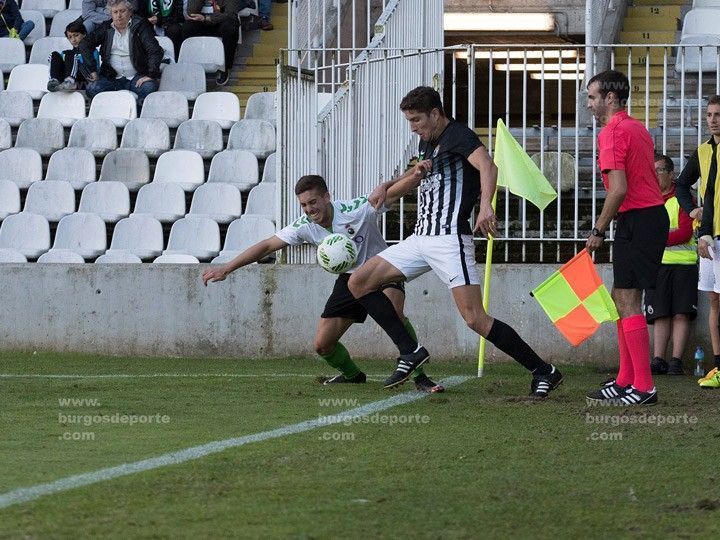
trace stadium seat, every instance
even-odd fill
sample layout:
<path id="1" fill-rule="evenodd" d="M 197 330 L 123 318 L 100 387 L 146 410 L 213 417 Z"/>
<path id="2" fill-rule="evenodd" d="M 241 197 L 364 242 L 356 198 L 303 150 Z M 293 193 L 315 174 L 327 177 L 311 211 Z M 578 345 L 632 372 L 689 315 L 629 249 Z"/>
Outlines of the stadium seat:
<path id="1" fill-rule="evenodd" d="M 150 178 L 150 174 L 149 161 L 147 156 L 143 151 L 134 149 L 119 149 L 109 153 L 104 159 L 102 164 L 100 176 L 100 181 L 115 181 L 124 183 L 130 191 L 136 191 L 149 182 Z"/>
<path id="2" fill-rule="evenodd" d="M 24 21 L 32 21 L 35 25 L 33 29 L 23 41 L 26 46 L 32 46 L 37 40 L 46 36 L 46 25 L 45 18 L 42 13 L 36 10 L 31 10 L 21 9 L 20 12 Z"/>
<path id="3" fill-rule="evenodd" d="M 224 263 L 229 261 L 254 244 L 272 235 L 276 232 L 274 223 L 265 217 L 244 215 L 231 223 L 228 228 L 224 246 L 218 257 L 213 260 L 212 263 Z"/>
<path id="4" fill-rule="evenodd" d="M 41 156 L 48 157 L 54 152 L 65 147 L 65 142 L 63 126 L 58 120 L 51 118 L 33 118 L 24 121 L 20 126 L 16 135 L 15 148 L 32 148 L 39 152 Z"/>
<path id="5" fill-rule="evenodd" d="M 273 125 L 266 121 L 249 119 L 247 120 L 243 119 L 235 123 L 230 131 L 227 149 L 242 149 L 250 151 L 259 159 L 265 159 L 276 150 L 275 131 Z"/>
<path id="6" fill-rule="evenodd" d="M 146 215 L 154 218 L 164 223 L 171 223 L 185 216 L 186 212 L 186 207 L 185 192 L 179 185 L 171 183 L 158 183 L 152 182 L 140 188 L 137 197 L 134 210 L 133 215 Z"/>
<path id="7" fill-rule="evenodd" d="M 207 183 L 200 186 L 195 190 L 188 215 L 193 215 L 210 218 L 219 223 L 229 223 L 240 216 L 242 212 L 241 194 L 237 187 L 231 184 L 223 183 Z"/>
<path id="8" fill-rule="evenodd" d="M 73 124 L 68 141 L 68 147 L 78 147 L 86 149 L 92 153 L 95 157 L 102 157 L 117 148 L 117 130 L 113 122 L 107 119 L 90 118 L 86 118 L 77 121 Z"/>
<path id="9" fill-rule="evenodd" d="M 132 253 L 121 251 L 113 251 L 109 250 L 104 254 L 102 255 L 95 260 L 95 264 L 131 264 L 142 263 L 141 259 Z"/>
<path id="10" fill-rule="evenodd" d="M 36 259 L 50 248 L 50 230 L 48 221 L 43 216 L 22 212 L 6 217 L 0 225 L 0 248 L 6 248 L 15 249 L 28 259 Z"/>
<path id="11" fill-rule="evenodd" d="M 164 245 L 163 229 L 159 221 L 149 216 L 133 215 L 118 222 L 115 227 L 109 252 L 114 251 L 121 251 L 131 253 L 143 260 L 151 259 L 161 255 Z"/>
<path id="12" fill-rule="evenodd" d="M 68 9 L 82 9 L 82 6 L 83 0 L 69 0 L 68 5 Z"/>
<path id="13" fill-rule="evenodd" d="M 276 153 L 271 153 L 267 158 L 264 164 L 262 179 L 262 182 L 269 182 L 273 183 L 276 182 L 277 170 Z"/>
<path id="14" fill-rule="evenodd" d="M 161 71 L 167 64 L 171 63 L 175 63 L 175 54 L 174 45 L 172 41 L 169 37 L 165 36 L 156 36 L 157 43 L 164 49 L 164 55 L 163 59 L 168 61 L 161 63 L 160 67 Z"/>
<path id="15" fill-rule="evenodd" d="M 689 73 L 697 73 L 699 70 L 703 72 L 714 72 L 717 68 L 717 60 L 720 43 L 720 35 L 689 35 L 682 38 L 677 49 L 677 55 L 675 61 L 675 70 L 678 74 L 682 72 Z"/>
<path id="16" fill-rule="evenodd" d="M 33 183 L 28 190 L 24 208 L 25 212 L 41 215 L 46 218 L 49 222 L 57 222 L 65 216 L 75 212 L 75 193 L 71 184 L 66 181 L 43 181 Z"/>
<path id="17" fill-rule="evenodd" d="M 0 263 L 23 263 L 27 262 L 27 258 L 23 254 L 18 251 L 14 249 L 6 248 L 0 248 Z"/>
<path id="18" fill-rule="evenodd" d="M 79 18 L 82 14 L 82 10 L 68 9 L 59 12 L 53 17 L 49 33 L 49 37 L 65 37 L 65 29 L 69 23 Z"/>
<path id="19" fill-rule="evenodd" d="M 70 42 L 64 37 L 46 37 L 39 39 L 33 44 L 30 55 L 29 63 L 34 64 L 49 65 L 49 60 L 50 54 L 54 51 L 64 51 L 72 48 Z"/>
<path id="20" fill-rule="evenodd" d="M 115 223 L 123 218 L 128 216 L 130 212 L 130 198 L 129 191 L 126 185 L 120 182 L 114 181 L 102 181 L 89 184 L 83 188 L 80 200 L 78 212 L 97 214 L 105 223 Z"/>
<path id="21" fill-rule="evenodd" d="M 70 127 L 79 119 L 85 118 L 86 114 L 85 100 L 82 94 L 78 92 L 56 92 L 46 94 L 41 100 L 37 116 L 39 118 L 52 118 L 57 119 L 61 123 L 63 127 Z"/>
<path id="22" fill-rule="evenodd" d="M 0 91 L 4 90 L 4 75 L 2 70 L 0 68 Z"/>
<path id="23" fill-rule="evenodd" d="M 716 35 L 719 33 L 718 29 L 720 25 L 720 8 L 703 8 L 699 9 L 692 9 L 684 17 L 682 29 L 681 38 L 684 38 L 689 35 Z"/>
<path id="24" fill-rule="evenodd" d="M 0 150 L 3 150 L 12 147 L 12 140 L 11 129 L 10 125 L 8 121 L 0 117 Z"/>
<path id="25" fill-rule="evenodd" d="M 268 218 L 274 222 L 275 220 L 275 209 L 276 183 L 261 183 L 250 190 L 246 204 L 245 215 L 254 215 Z"/>
<path id="26" fill-rule="evenodd" d="M 99 256 L 106 250 L 107 244 L 106 227 L 104 222 L 98 215 L 78 212 L 65 217 L 59 222 L 54 243 L 52 249 L 66 249 L 76 252 L 85 259 L 94 259 Z"/>
<path id="27" fill-rule="evenodd" d="M 156 118 L 162 120 L 171 128 L 178 127 L 181 123 L 189 118 L 188 107 L 188 100 L 182 93 L 173 91 L 158 91 L 147 96 L 142 107 L 141 118 Z"/>
<path id="28" fill-rule="evenodd" d="M 55 249 L 53 248 L 39 257 L 36 263 L 49 263 L 72 264 L 84 264 L 85 261 L 81 255 L 73 251 L 66 249 Z"/>
<path id="29" fill-rule="evenodd" d="M 47 93 L 47 84 L 49 80 L 49 65 L 29 64 L 21 64 L 12 69 L 8 82 L 7 90 L 16 91 L 24 91 L 30 94 L 31 98 L 37 100 L 41 99 L 44 94 Z"/>
<path id="30" fill-rule="evenodd" d="M 196 264 L 200 262 L 195 256 L 179 253 L 171 253 L 169 254 L 164 254 L 154 260 L 153 263 L 164 264 Z"/>
<path id="31" fill-rule="evenodd" d="M 151 157 L 157 157 L 164 152 L 170 149 L 170 134 L 169 129 L 166 123 L 159 119 L 153 118 L 138 118 L 130 121 L 125 127 L 123 133 L 120 148 L 126 148 L 137 149 L 141 150 Z"/>
<path id="32" fill-rule="evenodd" d="M 137 118 L 137 103 L 135 95 L 132 92 L 125 90 L 98 93 L 92 100 L 88 116 L 90 118 L 103 118 L 111 120 L 116 127 L 124 127 L 131 120 Z"/>
<path id="33" fill-rule="evenodd" d="M 88 184 L 96 181 L 96 164 L 95 159 L 91 152 L 83 148 L 65 148 L 56 152 L 51 156 L 46 170 L 45 181 L 68 181 L 74 190 L 81 190 Z"/>
<path id="34" fill-rule="evenodd" d="M 176 183 L 186 191 L 192 191 L 198 186 L 204 183 L 204 165 L 201 157 L 198 153 L 187 150 L 172 150 L 161 155 L 157 162 L 153 179 L 154 182 L 169 182 Z"/>
<path id="35" fill-rule="evenodd" d="M 178 57 L 178 63 L 192 63 L 201 65 L 206 73 L 215 73 L 216 71 L 225 69 L 224 48 L 222 41 L 219 37 L 201 36 L 185 38 L 181 45 Z"/>
<path id="36" fill-rule="evenodd" d="M 24 9 L 40 11 L 45 18 L 53 18 L 58 13 L 65 10 L 66 8 L 65 0 L 22 0 L 22 8 Z"/>
<path id="37" fill-rule="evenodd" d="M 20 211 L 20 191 L 16 183 L 9 180 L 0 180 L 0 220 L 4 219 L 9 215 L 21 212 Z"/>
<path id="38" fill-rule="evenodd" d="M 191 255 L 200 260 L 208 260 L 216 256 L 220 249 L 220 233 L 218 223 L 208 218 L 191 216 L 187 216 L 173 223 L 168 243 L 168 247 L 162 254 L 184 254 Z"/>
<path id="39" fill-rule="evenodd" d="M 17 39 L 7 37 L 5 38 L 0 38 L 0 69 L 5 73 L 9 72 L 17 66 L 20 65 L 25 64 L 26 60 L 25 50 L 25 46 L 23 42 Z"/>
<path id="40" fill-rule="evenodd" d="M 34 112 L 32 98 L 27 92 L 19 91 L 6 91 L 0 91 L 0 118 L 5 120 L 13 127 L 18 127 L 23 121 L 34 117 Z"/>
<path id="41" fill-rule="evenodd" d="M 240 104 L 236 95 L 230 92 L 207 92 L 198 96 L 194 104 L 192 118 L 199 120 L 213 120 L 219 123 L 223 129 L 227 130 L 231 128 L 234 122 L 240 120 Z"/>
<path id="42" fill-rule="evenodd" d="M 194 151 L 201 155 L 204 159 L 209 159 L 217 153 L 223 150 L 223 135 L 221 125 L 213 120 L 196 120 L 192 119 L 184 122 L 179 126 L 175 136 L 174 149 L 181 149 Z"/>
<path id="43" fill-rule="evenodd" d="M 0 180 L 10 180 L 17 184 L 20 189 L 26 189 L 34 182 L 42 179 L 42 159 L 40 155 L 36 150 L 28 148 L 11 148 L 0 152 Z"/>
<path id="44" fill-rule="evenodd" d="M 212 160 L 208 176 L 208 182 L 219 182 L 230 183 L 236 186 L 240 191 L 244 192 L 248 191 L 257 184 L 259 179 L 257 159 L 252 153 L 245 150 L 225 150 L 215 155 Z"/>
<path id="45" fill-rule="evenodd" d="M 271 123 L 274 127 L 276 124 L 276 103 L 275 105 L 276 96 L 276 92 L 259 92 L 251 95 L 247 102 L 244 115 L 244 119 L 251 119 L 264 120 Z"/>
<path id="46" fill-rule="evenodd" d="M 181 63 L 168 65 L 163 69 L 159 89 L 161 91 L 176 91 L 181 93 L 189 100 L 195 100 L 198 96 L 206 91 L 206 84 L 205 73 L 202 66 L 198 64 Z"/>

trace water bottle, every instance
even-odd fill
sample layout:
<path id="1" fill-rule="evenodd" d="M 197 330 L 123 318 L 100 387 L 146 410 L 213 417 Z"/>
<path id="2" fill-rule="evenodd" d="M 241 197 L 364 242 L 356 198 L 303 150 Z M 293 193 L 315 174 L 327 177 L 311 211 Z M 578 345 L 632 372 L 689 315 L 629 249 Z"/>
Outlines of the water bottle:
<path id="1" fill-rule="evenodd" d="M 704 376 L 704 352 L 701 346 L 697 346 L 694 358 L 695 358 L 695 367 L 694 374 L 696 377 L 700 377 Z"/>

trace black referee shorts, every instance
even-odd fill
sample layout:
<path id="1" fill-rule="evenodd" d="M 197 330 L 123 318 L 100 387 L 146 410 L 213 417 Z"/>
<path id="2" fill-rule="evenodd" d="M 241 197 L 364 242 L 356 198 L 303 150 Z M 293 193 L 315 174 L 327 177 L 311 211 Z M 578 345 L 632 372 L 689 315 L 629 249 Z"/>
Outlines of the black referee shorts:
<path id="1" fill-rule="evenodd" d="M 677 264 L 673 265 L 663 264 L 660 268 L 655 289 L 646 289 L 644 302 L 646 319 L 649 324 L 660 318 L 671 317 L 678 314 L 687 314 L 693 321 L 697 314 L 697 295 L 698 268 L 696 264 L 684 265 Z"/>
<path id="2" fill-rule="evenodd" d="M 614 287 L 624 289 L 654 289 L 660 268 L 669 230 L 669 218 L 663 204 L 654 207 L 632 210 L 618 214 L 617 223 L 613 247 L 613 263 Z"/>
<path id="3" fill-rule="evenodd" d="M 354 297 L 349 290 L 348 285 L 349 279 L 351 274 L 345 273 L 339 275 L 336 281 L 332 292 L 326 303 L 323 313 L 321 314 L 321 318 L 333 318 L 338 317 L 350 319 L 358 323 L 363 323 L 367 317 L 367 313 L 365 309 Z M 380 289 L 393 288 L 405 293 L 404 283 L 401 281 L 387 284 Z"/>

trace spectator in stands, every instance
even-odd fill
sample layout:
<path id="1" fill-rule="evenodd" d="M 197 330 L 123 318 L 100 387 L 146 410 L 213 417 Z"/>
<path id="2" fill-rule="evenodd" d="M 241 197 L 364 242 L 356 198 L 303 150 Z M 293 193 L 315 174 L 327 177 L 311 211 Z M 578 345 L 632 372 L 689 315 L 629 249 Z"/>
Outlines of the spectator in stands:
<path id="1" fill-rule="evenodd" d="M 185 20 L 183 5 L 183 0 L 140 0 L 138 14 L 146 18 L 153 27 L 157 36 L 166 36 L 172 41 L 175 51 L 175 56 L 174 60 L 176 61 L 183 38 L 183 32 L 182 25 Z"/>
<path id="2" fill-rule="evenodd" d="M 78 46 L 87 34 L 85 26 L 77 20 L 68 24 L 65 30 L 65 34 L 73 49 L 52 52 L 50 56 L 50 79 L 47 86 L 49 92 L 62 91 L 73 91 L 84 87 L 86 83 L 96 79 L 91 70 L 95 68 L 87 65 Z M 95 67 L 99 61 L 99 55 L 96 49 L 92 51 Z"/>
<path id="3" fill-rule="evenodd" d="M 82 7 L 82 15 L 83 23 L 88 33 L 92 32 L 96 27 L 110 20 L 110 14 L 108 13 L 106 0 L 83 0 Z"/>
<path id="4" fill-rule="evenodd" d="M 0 0 L 0 37 L 18 38 L 24 40 L 30 33 L 34 29 L 35 25 L 33 21 L 24 21 L 21 15 L 17 2 L 14 0 Z"/>
<path id="5" fill-rule="evenodd" d="M 187 10 L 189 20 L 183 24 L 183 39 L 195 36 L 215 36 L 220 37 L 223 43 L 225 55 L 225 71 L 217 71 L 216 80 L 217 85 L 224 86 L 228 82 L 231 69 L 233 65 L 239 36 L 239 21 L 238 17 L 239 5 L 238 0 L 189 0 Z"/>
<path id="6" fill-rule="evenodd" d="M 258 0 L 258 9 L 260 21 L 258 25 L 259 29 L 266 31 L 273 30 L 273 26 L 270 21 L 271 11 L 271 0 Z"/>
<path id="7" fill-rule="evenodd" d="M 111 21 L 106 21 L 86 36 L 80 44 L 80 49 L 91 67 L 92 50 L 100 46 L 101 67 L 97 72 L 98 78 L 87 85 L 86 94 L 91 98 L 101 92 L 120 90 L 130 90 L 138 96 L 138 107 L 141 107 L 146 96 L 159 88 L 160 66 L 164 53 L 163 49 L 158 43 L 152 28 L 146 20 L 139 16 L 133 14 L 133 4 L 128 0 L 108 0 L 107 6 L 111 15 Z"/>

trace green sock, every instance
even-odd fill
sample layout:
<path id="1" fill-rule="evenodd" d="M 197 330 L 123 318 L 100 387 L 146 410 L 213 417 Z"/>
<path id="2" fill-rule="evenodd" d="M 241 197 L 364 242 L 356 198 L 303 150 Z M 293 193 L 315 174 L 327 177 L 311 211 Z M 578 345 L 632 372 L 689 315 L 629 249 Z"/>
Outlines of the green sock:
<path id="1" fill-rule="evenodd" d="M 321 356 L 330 366 L 338 370 L 347 378 L 351 378 L 359 374 L 360 370 L 352 360 L 345 346 L 338 342 L 331 353 Z"/>
<path id="2" fill-rule="evenodd" d="M 403 322 L 404 327 L 415 341 L 418 342 L 417 335 L 412 324 L 411 323 L 408 318 L 405 318 Z M 415 370 L 414 378 L 425 375 L 425 373 L 422 366 Z"/>

